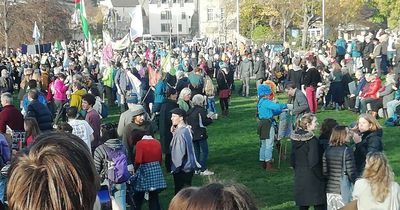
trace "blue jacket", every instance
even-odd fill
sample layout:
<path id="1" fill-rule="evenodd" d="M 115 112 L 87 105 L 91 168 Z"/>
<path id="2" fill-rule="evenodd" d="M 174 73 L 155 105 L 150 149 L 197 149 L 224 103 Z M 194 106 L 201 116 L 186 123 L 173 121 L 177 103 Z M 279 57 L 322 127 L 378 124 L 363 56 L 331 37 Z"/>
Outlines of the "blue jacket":
<path id="1" fill-rule="evenodd" d="M 282 110 L 287 108 L 287 104 L 283 104 L 275 103 L 272 101 L 267 99 L 261 98 L 258 103 L 257 105 L 258 111 L 258 115 L 259 119 L 271 119 L 273 116 L 278 115 L 282 112 Z"/>
<path id="2" fill-rule="evenodd" d="M 32 100 L 34 101 L 31 101 L 27 109 L 27 112 L 26 117 L 31 117 L 35 118 L 38 124 L 41 131 L 43 131 L 52 130 L 53 128 L 52 123 L 53 125 L 53 118 L 51 113 L 47 106 L 42 104 L 38 101 L 36 100 Z"/>
<path id="3" fill-rule="evenodd" d="M 194 171 L 197 166 L 196 161 L 193 144 L 193 137 L 191 131 L 190 126 L 184 127 L 177 128 L 173 136 L 172 140 L 170 144 L 171 157 L 172 161 L 171 169 L 172 173 L 186 172 L 186 173 Z"/>
<path id="4" fill-rule="evenodd" d="M 47 105 L 47 103 L 46 98 L 43 93 L 39 92 L 37 93 L 39 93 L 38 97 L 38 101 L 44 105 L 48 106 Z M 26 93 L 25 96 L 23 98 L 23 109 L 26 111 L 28 108 L 29 103 L 30 103 L 28 99 L 28 95 Z"/>
<path id="5" fill-rule="evenodd" d="M 337 39 L 336 43 L 337 51 L 336 49 L 337 55 L 341 55 L 342 56 L 346 54 L 346 42 L 342 37 L 341 39 Z"/>
<path id="6" fill-rule="evenodd" d="M 362 90 L 367 83 L 366 79 L 365 78 L 364 76 L 359 82 L 357 86 L 357 90 L 356 94 L 358 95 Z"/>
<path id="7" fill-rule="evenodd" d="M 155 88 L 154 94 L 155 96 L 154 103 L 163 103 L 165 101 L 166 97 L 165 93 L 166 91 L 167 85 L 165 81 L 163 80 L 159 80 L 156 85 Z"/>

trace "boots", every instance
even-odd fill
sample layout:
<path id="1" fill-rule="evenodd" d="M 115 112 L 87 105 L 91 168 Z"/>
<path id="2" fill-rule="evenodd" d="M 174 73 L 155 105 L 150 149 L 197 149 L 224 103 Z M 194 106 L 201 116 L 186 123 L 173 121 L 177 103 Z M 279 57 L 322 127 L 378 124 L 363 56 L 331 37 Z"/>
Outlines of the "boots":
<path id="1" fill-rule="evenodd" d="M 271 160 L 269 161 L 267 161 L 266 164 L 266 170 L 269 171 L 273 171 L 271 172 L 276 171 L 278 170 L 274 168 L 273 169 L 273 164 Z"/>
<path id="2" fill-rule="evenodd" d="M 268 162 L 262 161 L 261 160 L 261 165 L 263 169 L 266 169 L 266 163 Z"/>

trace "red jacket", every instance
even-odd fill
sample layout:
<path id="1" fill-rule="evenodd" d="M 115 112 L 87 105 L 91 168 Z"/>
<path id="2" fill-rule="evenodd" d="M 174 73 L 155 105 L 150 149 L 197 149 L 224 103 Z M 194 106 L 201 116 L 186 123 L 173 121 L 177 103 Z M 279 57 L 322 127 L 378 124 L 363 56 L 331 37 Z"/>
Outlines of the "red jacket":
<path id="1" fill-rule="evenodd" d="M 23 116 L 19 110 L 13 105 L 6 105 L 0 113 L 0 132 L 2 133 L 6 133 L 6 126 L 8 125 L 12 130 L 23 131 L 24 131 L 24 121 Z"/>
<path id="2" fill-rule="evenodd" d="M 366 89 L 362 95 L 363 98 L 369 98 L 378 99 L 379 97 L 377 95 L 378 92 L 382 86 L 381 85 L 381 79 L 377 78 L 375 80 L 371 82 L 367 89 Z"/>
<path id="3" fill-rule="evenodd" d="M 138 141 L 135 148 L 136 152 L 135 157 L 135 168 L 137 168 L 140 164 L 153 162 L 158 161 L 161 165 L 162 158 L 162 154 L 161 145 L 159 141 L 155 139 L 151 138 L 147 138 L 150 136 L 144 136 L 142 140 Z"/>

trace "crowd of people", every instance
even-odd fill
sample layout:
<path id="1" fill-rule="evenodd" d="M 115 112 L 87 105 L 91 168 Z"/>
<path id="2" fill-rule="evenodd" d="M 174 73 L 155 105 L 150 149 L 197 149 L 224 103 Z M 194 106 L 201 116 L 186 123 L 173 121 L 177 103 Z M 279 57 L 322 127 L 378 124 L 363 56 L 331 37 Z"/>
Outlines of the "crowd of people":
<path id="1" fill-rule="evenodd" d="M 14 49 L 9 55 L 2 55 L 0 85 L 2 109 L 0 113 L 0 138 L 2 175 L 0 179 L 0 200 L 3 205 L 6 197 L 10 209 L 96 209 L 96 205 L 111 205 L 113 209 L 140 209 L 146 199 L 151 210 L 161 209 L 158 194 L 167 187 L 164 172 L 173 174 L 175 197 L 171 202 L 170 209 L 257 209 L 251 195 L 240 185 L 211 184 L 200 188 L 191 188 L 193 175 L 210 176 L 215 173 L 208 169 L 208 126 L 220 117 L 230 117 L 229 106 L 233 90 L 243 97 L 250 97 L 252 80 L 256 79 L 258 131 L 260 142 L 259 159 L 264 169 L 273 171 L 273 150 L 278 130 L 277 116 L 293 116 L 295 122 L 288 121 L 292 143 L 291 163 L 294 170 L 294 198 L 300 209 L 308 209 L 310 205 L 317 209 L 338 209 L 355 200 L 361 209 L 395 209 L 389 205 L 399 205 L 399 185 L 393 181 L 393 173 L 383 153 L 382 128 L 376 120 L 380 108 L 384 118 L 397 118 L 398 94 L 398 59 L 393 52 L 400 48 L 389 32 L 381 30 L 374 37 L 370 33 L 347 42 L 342 37 L 334 42 L 319 43 L 315 50 L 304 54 L 294 53 L 285 42 L 283 52 L 276 52 L 267 45 L 257 46 L 242 45 L 238 50 L 230 43 L 225 46 L 207 46 L 203 43 L 184 45 L 171 49 L 166 45 L 136 44 L 122 51 L 110 51 L 107 46 L 97 46 L 93 52 L 86 52 L 82 42 L 73 41 L 61 49 L 38 55 L 25 55 Z M 362 114 L 354 126 L 338 125 L 335 119 L 325 119 L 321 127 L 321 137 L 313 135 L 318 125 L 316 115 L 319 105 L 324 110 L 332 107 L 337 110 L 348 109 Z M 287 93 L 289 100 L 287 104 L 277 103 L 275 97 L 279 91 Z M 111 109 L 120 113 L 118 123 L 107 123 Z M 39 186 L 49 198 L 28 197 Z M 346 192 L 342 191 L 342 181 L 347 179 L 349 187 Z M 241 79 L 240 87 L 235 87 L 234 79 Z M 218 97 L 221 116 L 215 110 Z M 54 186 L 64 186 L 59 192 Z M 351 139 L 355 142 L 353 147 L 349 147 Z M 221 195 L 225 200 L 214 200 Z"/>

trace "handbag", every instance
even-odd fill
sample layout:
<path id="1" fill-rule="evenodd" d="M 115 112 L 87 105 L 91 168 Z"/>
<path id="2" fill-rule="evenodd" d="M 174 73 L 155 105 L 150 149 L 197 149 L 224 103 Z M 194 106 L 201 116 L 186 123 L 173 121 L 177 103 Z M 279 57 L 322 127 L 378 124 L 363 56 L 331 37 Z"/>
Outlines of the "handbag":
<path id="1" fill-rule="evenodd" d="M 231 94 L 231 90 L 229 87 L 228 89 L 224 89 L 219 91 L 219 97 L 222 98 L 228 98 Z M 221 72 L 224 78 L 226 85 L 228 85 L 228 84 L 225 74 L 222 72 Z"/>
<path id="2" fill-rule="evenodd" d="M 343 202 L 346 204 L 352 201 L 352 197 L 353 185 L 350 180 L 348 175 L 346 171 L 346 163 L 345 158 L 347 147 L 346 147 L 343 154 L 342 161 L 342 174 L 340 182 L 340 189 Z"/>
<path id="3" fill-rule="evenodd" d="M 231 94 L 231 90 L 229 89 L 222 89 L 224 90 L 220 90 L 219 95 L 220 98 L 228 98 Z"/>

